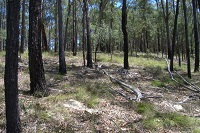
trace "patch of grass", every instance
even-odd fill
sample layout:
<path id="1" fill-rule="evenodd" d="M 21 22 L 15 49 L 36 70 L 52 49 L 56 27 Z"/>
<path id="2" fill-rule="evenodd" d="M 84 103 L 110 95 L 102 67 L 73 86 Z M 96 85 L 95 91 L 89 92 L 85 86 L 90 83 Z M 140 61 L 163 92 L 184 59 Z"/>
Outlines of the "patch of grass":
<path id="1" fill-rule="evenodd" d="M 44 100 L 55 103 L 64 101 L 65 100 L 72 98 L 74 95 L 72 94 L 60 94 L 58 95 L 51 95 L 47 97 L 44 98 Z"/>
<path id="2" fill-rule="evenodd" d="M 136 111 L 140 114 L 141 114 L 145 117 L 153 117 L 155 114 L 154 108 L 152 104 L 144 102 L 140 102 L 142 103 L 138 103 L 136 109 Z"/>
<path id="3" fill-rule="evenodd" d="M 165 85 L 162 81 L 158 80 L 154 80 L 151 82 L 152 86 L 159 87 L 165 87 Z"/>
<path id="4" fill-rule="evenodd" d="M 97 107 L 96 106 L 99 102 L 99 100 L 97 96 L 95 95 L 90 95 L 89 99 L 87 101 L 87 105 L 90 109 L 91 108 Z"/>
<path id="5" fill-rule="evenodd" d="M 154 109 L 154 106 L 148 103 L 147 103 L 141 102 L 143 103 L 138 103 L 136 108 L 137 112 L 143 115 L 144 117 L 143 122 L 142 122 L 145 128 L 148 129 L 152 130 L 156 130 L 164 128 L 174 128 L 181 129 L 187 131 L 191 130 L 196 128 L 197 132 L 198 130 L 197 126 L 198 128 L 200 125 L 200 120 L 190 117 L 179 114 L 174 112 L 166 113 L 159 112 Z"/>

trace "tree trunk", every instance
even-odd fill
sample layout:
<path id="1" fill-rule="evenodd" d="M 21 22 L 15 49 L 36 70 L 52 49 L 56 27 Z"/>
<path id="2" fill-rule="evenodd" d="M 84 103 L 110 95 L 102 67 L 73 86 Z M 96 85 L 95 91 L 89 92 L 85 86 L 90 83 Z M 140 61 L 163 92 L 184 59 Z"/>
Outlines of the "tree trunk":
<path id="1" fill-rule="evenodd" d="M 25 22 L 25 9 L 26 11 L 25 6 L 25 0 L 23 0 L 22 7 L 22 22 L 21 35 L 21 41 L 20 52 L 23 53 L 24 53 L 24 49 L 25 37 L 25 29 L 26 31 Z"/>
<path id="2" fill-rule="evenodd" d="M 73 49 L 72 47 L 73 56 L 76 56 L 77 52 L 77 25 L 76 10 L 76 0 L 73 0 Z"/>
<path id="3" fill-rule="evenodd" d="M 62 7 L 61 0 L 58 0 L 58 16 L 59 20 L 58 18 L 59 30 L 59 73 L 62 74 L 66 74 L 66 65 L 64 51 L 63 39 L 63 35 L 62 32 L 63 34 L 62 28 L 63 30 L 62 26 L 63 28 L 62 24 L 63 26 L 62 13 Z"/>
<path id="4" fill-rule="evenodd" d="M 83 33 L 82 38 L 82 43 L 83 57 L 83 61 L 84 67 L 86 65 L 85 60 L 85 47 L 86 43 L 85 30 L 86 29 L 85 26 L 85 12 L 84 5 L 82 10 L 83 10 L 82 26 L 83 27 L 82 30 Z"/>
<path id="5" fill-rule="evenodd" d="M 65 32 L 64 45 L 65 49 L 64 47 L 64 50 L 68 49 L 67 50 L 69 49 L 67 42 L 68 26 L 69 22 L 69 18 L 71 11 L 71 4 L 70 0 L 68 0 L 68 10 L 66 23 Z"/>
<path id="6" fill-rule="evenodd" d="M 173 35 L 172 44 L 172 50 L 170 64 L 170 71 L 173 71 L 173 62 L 174 56 L 175 46 L 175 42 L 177 31 L 177 25 L 179 10 L 179 0 L 177 0 L 176 9 L 176 11 L 174 23 Z"/>
<path id="7" fill-rule="evenodd" d="M 5 94 L 6 114 L 6 132 L 9 133 L 19 133 L 21 132 L 21 128 L 18 103 L 18 59 L 19 39 L 19 28 L 20 8 L 20 0 L 16 1 L 7 1 L 7 33 L 6 52 L 5 72 L 4 78 L 5 88 Z"/>
<path id="8" fill-rule="evenodd" d="M 123 0 L 122 13 L 122 28 L 124 39 L 124 69 L 129 69 L 128 54 L 128 34 L 126 29 L 127 21 L 127 14 L 126 10 L 127 8 L 126 4 L 126 0 Z"/>
<path id="9" fill-rule="evenodd" d="M 49 47 L 48 47 L 46 34 L 44 24 L 41 20 L 41 25 L 42 37 L 42 41 L 43 51 L 49 51 Z"/>
<path id="10" fill-rule="evenodd" d="M 55 19 L 55 29 L 54 38 L 55 36 L 54 41 L 54 51 L 57 52 L 58 50 L 58 32 L 57 34 L 58 30 L 58 18 L 57 20 L 58 16 L 58 10 L 57 12 L 58 4 L 56 0 L 55 5 L 55 17 L 54 15 Z"/>
<path id="11" fill-rule="evenodd" d="M 44 70 L 42 58 L 41 41 L 41 0 L 30 0 L 29 13 L 29 44 L 28 48 L 29 52 L 29 62 L 30 80 L 30 93 L 33 94 L 42 94 L 46 95 L 48 92 L 48 90 L 46 86 L 46 83 Z"/>
<path id="12" fill-rule="evenodd" d="M 193 10 L 193 14 L 194 22 L 193 20 L 194 26 L 194 33 L 195 47 L 195 61 L 194 72 L 198 72 L 199 70 L 199 40 L 198 29 L 197 23 L 198 24 L 197 20 L 198 22 L 196 12 L 197 12 L 196 7 L 196 0 L 192 0 Z"/>
<path id="13" fill-rule="evenodd" d="M 92 51 L 91 44 L 90 29 L 90 19 L 88 11 L 89 10 L 88 7 L 88 0 L 84 0 L 84 5 L 86 16 L 86 21 L 87 35 L 87 67 L 92 68 L 93 67 L 92 60 Z"/>
<path id="14" fill-rule="evenodd" d="M 183 0 L 183 6 L 184 14 L 185 28 L 185 32 L 186 44 L 186 48 L 187 62 L 187 67 L 188 77 L 191 78 L 191 74 L 190 61 L 190 55 L 189 46 L 188 31 L 188 27 L 187 14 L 187 10 L 185 0 Z"/>

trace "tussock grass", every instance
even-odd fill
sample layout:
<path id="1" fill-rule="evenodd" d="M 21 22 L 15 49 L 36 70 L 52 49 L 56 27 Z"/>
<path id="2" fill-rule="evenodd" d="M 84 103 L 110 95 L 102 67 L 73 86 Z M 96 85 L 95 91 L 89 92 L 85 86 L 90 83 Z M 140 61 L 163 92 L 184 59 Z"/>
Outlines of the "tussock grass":
<path id="1" fill-rule="evenodd" d="M 142 120 L 143 126 L 147 129 L 148 129 L 152 131 L 155 130 L 155 131 L 157 130 L 166 128 L 171 129 L 180 129 L 186 131 L 192 131 L 192 130 L 196 131 L 200 130 L 198 128 L 200 125 L 200 120 L 192 117 L 182 115 L 178 113 L 174 112 L 165 113 L 159 112 L 154 109 L 154 105 L 153 105 L 149 103 L 141 102 L 142 103 L 138 103 L 136 107 L 136 110 L 138 113 L 143 115 L 143 122 Z"/>

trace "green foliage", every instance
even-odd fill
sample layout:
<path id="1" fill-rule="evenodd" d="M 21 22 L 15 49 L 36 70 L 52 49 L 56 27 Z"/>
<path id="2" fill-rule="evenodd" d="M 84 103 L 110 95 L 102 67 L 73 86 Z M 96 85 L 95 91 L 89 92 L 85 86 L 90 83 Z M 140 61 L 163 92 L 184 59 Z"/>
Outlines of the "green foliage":
<path id="1" fill-rule="evenodd" d="M 165 84 L 159 80 L 154 80 L 150 83 L 154 86 L 159 87 L 165 87 Z"/>

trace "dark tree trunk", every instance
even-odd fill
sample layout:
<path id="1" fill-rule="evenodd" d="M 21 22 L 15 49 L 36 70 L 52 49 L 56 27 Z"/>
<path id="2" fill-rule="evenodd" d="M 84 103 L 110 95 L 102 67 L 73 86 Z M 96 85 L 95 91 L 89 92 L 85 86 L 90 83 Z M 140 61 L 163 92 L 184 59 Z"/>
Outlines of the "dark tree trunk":
<path id="1" fill-rule="evenodd" d="M 191 78 L 191 74 L 190 61 L 190 57 L 189 44 L 188 33 L 188 29 L 187 14 L 187 10 L 185 0 L 183 0 L 183 6 L 184 14 L 185 28 L 185 32 L 186 44 L 186 48 L 187 62 L 187 67 L 188 77 Z"/>
<path id="2" fill-rule="evenodd" d="M 122 13 L 122 28 L 124 39 L 124 69 L 129 69 L 128 54 L 128 34 L 126 29 L 127 21 L 127 14 L 126 10 L 127 8 L 126 4 L 126 0 L 123 0 Z"/>
<path id="3" fill-rule="evenodd" d="M 87 67 L 92 68 L 93 67 L 92 60 L 92 51 L 91 44 L 90 29 L 90 19 L 88 11 L 88 0 L 84 0 L 84 5 L 86 16 L 86 21 L 87 35 Z"/>
<path id="4" fill-rule="evenodd" d="M 196 11 L 197 13 L 196 6 L 196 0 L 192 0 L 193 10 L 193 14 L 194 22 L 193 20 L 194 26 L 194 33 L 195 47 L 195 63 L 194 72 L 200 71 L 199 70 L 199 40 L 198 29 L 197 24 L 198 24 L 197 20 L 198 22 L 197 17 Z"/>
<path id="5" fill-rule="evenodd" d="M 45 30 L 44 24 L 41 20 L 41 25 L 42 37 L 42 41 L 43 51 L 49 51 L 49 48 L 47 42 L 47 38 Z"/>
<path id="6" fill-rule="evenodd" d="M 82 43 L 83 57 L 83 61 L 84 67 L 86 65 L 85 60 L 85 48 L 86 42 L 85 29 L 86 29 L 85 26 L 85 10 L 83 5 L 83 9 L 81 10 L 83 10 L 83 14 L 82 23 L 83 28 L 82 31 L 83 29 L 82 33 L 83 31 L 82 39 Z"/>
<path id="7" fill-rule="evenodd" d="M 56 4 L 58 4 L 56 0 L 55 5 L 55 17 L 54 15 L 55 19 L 55 29 L 54 38 L 55 36 L 54 41 L 54 51 L 57 52 L 58 50 L 58 32 L 57 34 L 58 31 L 58 27 L 57 29 L 58 25 L 58 18 L 57 20 L 58 16 L 58 10 L 57 12 L 58 5 Z"/>
<path id="8" fill-rule="evenodd" d="M 62 24 L 63 26 L 62 13 L 62 7 L 61 0 L 58 0 L 58 16 L 59 20 L 58 18 L 59 28 L 59 73 L 62 74 L 66 74 L 66 64 L 65 60 L 64 47 L 63 40 L 63 36 L 62 32 L 63 34 L 62 28 L 63 30 L 62 26 L 63 28 Z"/>
<path id="9" fill-rule="evenodd" d="M 170 70 L 173 71 L 173 62 L 174 56 L 175 46 L 175 42 L 177 31 L 177 25 L 179 10 L 179 0 L 177 0 L 176 9 L 175 17 L 174 24 L 173 34 L 172 45 L 172 50 L 170 64 Z"/>
<path id="10" fill-rule="evenodd" d="M 164 0 L 161 0 L 162 7 L 163 11 L 164 20 L 166 25 L 167 39 L 167 47 L 168 59 L 170 59 L 171 53 L 170 36 L 169 33 L 169 8 L 168 4 L 169 4 L 168 0 L 166 0 L 166 14 L 165 11 L 163 1 Z"/>
<path id="11" fill-rule="evenodd" d="M 22 7 L 22 22 L 21 35 L 21 41 L 20 52 L 23 53 L 24 53 L 24 49 L 25 37 L 25 29 L 26 31 L 25 22 L 25 9 L 26 11 L 25 6 L 25 0 L 23 0 Z"/>
<path id="12" fill-rule="evenodd" d="M 73 47 L 72 48 L 73 56 L 76 56 L 77 52 L 77 25 L 76 10 L 76 0 L 73 0 Z"/>
<path id="13" fill-rule="evenodd" d="M 20 8 L 20 0 L 16 1 L 7 1 L 7 33 L 6 52 L 5 72 L 4 78 L 5 88 L 5 94 L 6 114 L 6 132 L 9 133 L 20 133 L 21 131 L 21 127 L 19 114 L 18 103 L 18 60 L 19 40 L 19 28 Z"/>
<path id="14" fill-rule="evenodd" d="M 29 13 L 29 44 L 28 48 L 29 52 L 29 62 L 30 80 L 30 93 L 33 94 L 39 94 L 46 95 L 48 92 L 48 90 L 46 86 L 46 83 L 44 70 L 42 58 L 41 41 L 41 0 L 30 0 Z"/>
<path id="15" fill-rule="evenodd" d="M 68 10 L 66 23 L 65 32 L 64 45 L 64 50 L 68 49 L 67 50 L 69 49 L 67 42 L 68 26 L 69 22 L 69 18 L 71 11 L 71 4 L 70 0 L 68 0 Z"/>

